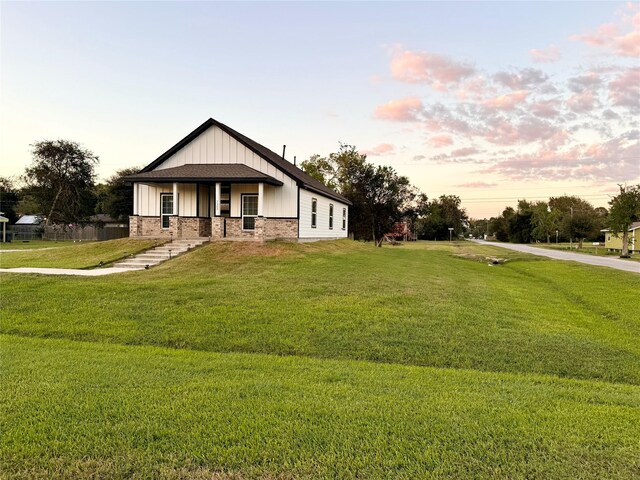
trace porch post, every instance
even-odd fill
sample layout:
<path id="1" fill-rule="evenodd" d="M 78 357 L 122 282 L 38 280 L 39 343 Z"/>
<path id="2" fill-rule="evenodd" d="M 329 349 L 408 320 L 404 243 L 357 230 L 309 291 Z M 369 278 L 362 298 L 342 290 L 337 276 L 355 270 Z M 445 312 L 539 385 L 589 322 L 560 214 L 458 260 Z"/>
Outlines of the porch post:
<path id="1" fill-rule="evenodd" d="M 178 195 L 178 183 L 174 181 L 173 186 L 173 215 L 176 216 L 179 214 Z"/>
<path id="2" fill-rule="evenodd" d="M 258 185 L 258 209 L 257 213 L 258 217 L 262 217 L 263 215 L 263 209 L 264 201 L 263 203 L 264 193 L 264 183 L 260 182 Z"/>
<path id="3" fill-rule="evenodd" d="M 221 209 L 220 208 L 221 185 L 221 183 L 220 182 L 216 182 L 215 187 L 215 216 L 220 216 Z"/>
<path id="4" fill-rule="evenodd" d="M 139 184 L 134 182 L 133 187 L 133 215 L 137 215 L 138 213 L 138 188 Z"/>

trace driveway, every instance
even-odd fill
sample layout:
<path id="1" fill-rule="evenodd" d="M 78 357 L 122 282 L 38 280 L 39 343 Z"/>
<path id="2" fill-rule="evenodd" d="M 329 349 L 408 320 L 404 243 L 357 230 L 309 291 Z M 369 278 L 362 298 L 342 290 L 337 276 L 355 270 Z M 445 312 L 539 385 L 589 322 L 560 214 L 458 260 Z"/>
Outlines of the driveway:
<path id="1" fill-rule="evenodd" d="M 479 244 L 498 247 L 550 258 L 558 260 L 564 260 L 577 262 L 590 265 L 607 267 L 635 273 L 640 273 L 640 262 L 616 258 L 596 256 L 593 255 L 547 249 L 520 244 L 514 244 L 494 242 L 489 242 L 482 240 L 470 240 Z"/>

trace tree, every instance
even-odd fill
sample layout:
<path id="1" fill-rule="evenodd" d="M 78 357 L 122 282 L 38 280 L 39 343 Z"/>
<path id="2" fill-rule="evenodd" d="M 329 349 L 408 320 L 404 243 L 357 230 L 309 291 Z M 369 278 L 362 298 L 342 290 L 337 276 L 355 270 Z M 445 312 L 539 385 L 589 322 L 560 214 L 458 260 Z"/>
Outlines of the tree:
<path id="1" fill-rule="evenodd" d="M 138 173 L 140 168 L 128 168 L 119 170 L 107 180 L 106 184 L 101 184 L 97 186 L 98 203 L 96 207 L 96 213 L 105 213 L 115 219 L 126 221 L 133 211 L 133 190 L 131 186 L 125 182 L 124 177 Z"/>
<path id="2" fill-rule="evenodd" d="M 450 238 L 450 233 L 449 228 L 453 228 L 453 233 L 456 237 L 464 232 L 468 224 L 468 218 L 465 210 L 461 206 L 461 202 L 460 198 L 454 195 L 443 195 L 438 198 L 428 201 L 424 198 L 420 209 L 421 213 L 418 225 L 418 233 L 420 238 L 428 239 L 445 240 Z"/>
<path id="3" fill-rule="evenodd" d="M 29 192 L 40 209 L 46 216 L 45 227 L 53 223 L 75 223 L 84 221 L 93 212 L 95 205 L 94 183 L 95 177 L 94 169 L 99 160 L 91 151 L 84 149 L 76 142 L 64 140 L 53 141 L 45 140 L 34 143 L 32 153 L 34 158 L 31 166 L 26 169 L 24 179 Z"/>
<path id="4" fill-rule="evenodd" d="M 551 197 L 549 201 L 549 206 L 552 210 L 557 210 L 556 214 L 559 218 L 559 229 L 564 239 L 571 241 L 578 239 L 580 249 L 582 247 L 582 243 L 585 238 L 597 238 L 598 232 L 596 219 L 597 215 L 593 206 L 588 202 L 578 197 L 565 195 L 558 197 Z"/>
<path id="5" fill-rule="evenodd" d="M 631 224 L 640 219 L 640 185 L 628 187 L 619 185 L 620 193 L 611 199 L 609 205 L 611 206 L 609 216 L 609 225 L 616 236 L 622 231 L 622 246 L 621 257 L 629 257 L 628 244 L 628 232 Z"/>
<path id="6" fill-rule="evenodd" d="M 0 177 L 0 212 L 8 219 L 10 223 L 15 223 L 18 218 L 16 209 L 20 200 L 20 192 L 15 186 L 13 181 L 9 178 L 5 177 Z"/>
<path id="7" fill-rule="evenodd" d="M 374 240 L 379 247 L 385 235 L 391 231 L 395 223 L 405 216 L 411 217 L 415 212 L 411 208 L 416 193 L 406 177 L 399 176 L 392 167 L 376 166 L 366 161 L 366 155 L 360 154 L 354 145 L 340 144 L 339 151 L 332 153 L 327 157 L 314 155 L 301 163 L 301 168 L 307 173 L 343 195 L 352 202 L 349 214 L 349 230 L 357 239 Z"/>

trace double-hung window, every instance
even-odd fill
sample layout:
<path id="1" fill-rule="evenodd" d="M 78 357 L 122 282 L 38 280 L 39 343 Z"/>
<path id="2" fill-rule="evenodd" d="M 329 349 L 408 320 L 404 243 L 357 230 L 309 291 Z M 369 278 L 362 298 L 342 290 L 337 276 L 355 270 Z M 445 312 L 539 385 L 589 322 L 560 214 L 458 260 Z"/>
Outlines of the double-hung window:
<path id="1" fill-rule="evenodd" d="M 316 228 L 317 226 L 317 200 L 316 198 L 312 198 L 311 205 L 311 228 Z"/>
<path id="2" fill-rule="evenodd" d="M 161 199 L 161 206 L 160 210 L 161 216 L 161 225 L 162 229 L 168 229 L 170 226 L 170 218 L 173 214 L 173 194 L 167 193 L 162 193 L 160 197 Z"/>
<path id="3" fill-rule="evenodd" d="M 344 230 L 346 229 L 347 213 L 347 209 L 345 208 L 343 208 L 342 217 L 342 230 Z"/>
<path id="4" fill-rule="evenodd" d="M 334 206 L 335 205 L 331 204 L 329 206 L 329 229 L 333 229 L 334 215 Z"/>
<path id="5" fill-rule="evenodd" d="M 242 226 L 243 230 L 255 230 L 255 219 L 258 214 L 258 195 L 242 195 Z"/>

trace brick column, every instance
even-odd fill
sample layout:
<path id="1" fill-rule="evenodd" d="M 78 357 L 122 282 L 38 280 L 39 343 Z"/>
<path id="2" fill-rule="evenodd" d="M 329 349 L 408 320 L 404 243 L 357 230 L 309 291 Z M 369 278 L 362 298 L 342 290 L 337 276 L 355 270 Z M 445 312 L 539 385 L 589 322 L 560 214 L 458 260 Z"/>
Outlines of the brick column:
<path id="1" fill-rule="evenodd" d="M 182 234 L 181 222 L 181 218 L 178 216 L 170 216 L 170 220 L 169 233 L 173 233 L 173 237 L 174 239 L 181 238 Z"/>
<path id="2" fill-rule="evenodd" d="M 138 237 L 142 235 L 141 220 L 138 215 L 133 215 L 129 217 L 129 237 Z"/>
<path id="3" fill-rule="evenodd" d="M 224 217 L 211 217 L 211 234 L 212 240 L 219 240 L 224 238 Z"/>
<path id="4" fill-rule="evenodd" d="M 255 225 L 254 236 L 255 240 L 259 242 L 264 242 L 265 240 L 265 218 L 261 216 L 255 218 Z"/>

